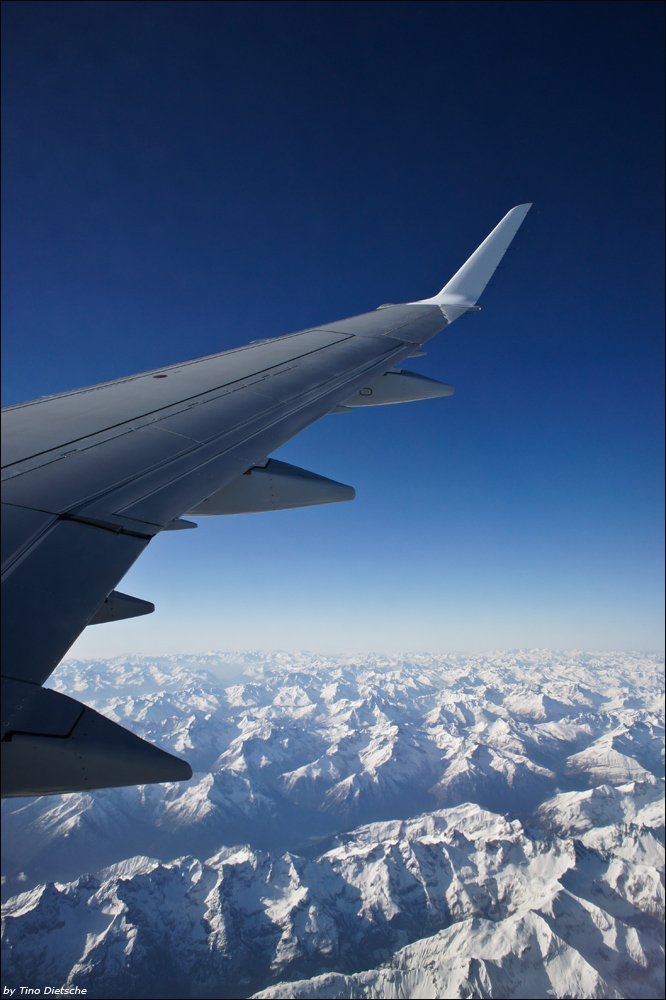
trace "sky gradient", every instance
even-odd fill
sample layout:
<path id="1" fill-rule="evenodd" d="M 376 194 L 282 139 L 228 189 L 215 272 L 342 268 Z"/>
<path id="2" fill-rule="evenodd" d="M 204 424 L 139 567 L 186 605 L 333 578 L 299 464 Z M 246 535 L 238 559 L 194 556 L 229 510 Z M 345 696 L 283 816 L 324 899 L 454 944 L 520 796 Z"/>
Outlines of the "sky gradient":
<path id="1" fill-rule="evenodd" d="M 663 248 L 662 5 L 653 3 L 410 2 L 40 3 L 3 3 L 3 405 L 83 386 L 293 331 L 396 302 L 434 295 L 512 205 L 533 200 L 533 209 L 475 314 L 458 321 L 406 367 L 456 386 L 453 397 L 324 418 L 274 455 L 356 487 L 355 502 L 319 508 L 202 520 L 198 531 L 166 533 L 152 543 L 119 588 L 158 605 L 154 616 L 87 629 L 70 654 L 82 656 L 246 648 L 347 651 L 456 651 L 514 647 L 653 649 L 663 648 Z"/>

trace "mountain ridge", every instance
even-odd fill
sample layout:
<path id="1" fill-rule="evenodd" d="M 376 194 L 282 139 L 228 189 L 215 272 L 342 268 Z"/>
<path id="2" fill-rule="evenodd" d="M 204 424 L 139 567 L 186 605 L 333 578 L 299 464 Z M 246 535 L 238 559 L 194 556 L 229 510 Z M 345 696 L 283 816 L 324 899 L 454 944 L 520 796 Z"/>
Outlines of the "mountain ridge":
<path id="1" fill-rule="evenodd" d="M 310 654 L 232 654 L 63 664 L 53 681 L 145 737 L 193 760 L 193 782 L 12 802 L 4 805 L 6 900 L 3 910 L 3 982 L 54 981 L 87 987 L 91 996 L 433 996 L 660 996 L 663 961 L 664 788 L 660 773 L 663 742 L 662 657 L 650 654 L 599 654 L 514 651 L 475 656 L 323 657 Z"/>

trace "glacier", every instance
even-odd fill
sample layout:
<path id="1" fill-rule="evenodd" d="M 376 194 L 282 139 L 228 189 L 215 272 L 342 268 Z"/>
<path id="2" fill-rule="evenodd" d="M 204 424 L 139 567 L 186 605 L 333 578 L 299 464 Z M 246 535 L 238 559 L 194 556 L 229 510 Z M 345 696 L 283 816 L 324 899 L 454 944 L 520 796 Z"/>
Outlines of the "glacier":
<path id="1" fill-rule="evenodd" d="M 664 971 L 664 744 L 663 657 L 653 654 L 517 651 L 473 655 L 321 656 L 309 653 L 227 653 L 64 662 L 50 682 L 169 751 L 187 757 L 196 772 L 191 782 L 3 802 L 3 986 L 79 986 L 95 997 L 661 997 Z"/>

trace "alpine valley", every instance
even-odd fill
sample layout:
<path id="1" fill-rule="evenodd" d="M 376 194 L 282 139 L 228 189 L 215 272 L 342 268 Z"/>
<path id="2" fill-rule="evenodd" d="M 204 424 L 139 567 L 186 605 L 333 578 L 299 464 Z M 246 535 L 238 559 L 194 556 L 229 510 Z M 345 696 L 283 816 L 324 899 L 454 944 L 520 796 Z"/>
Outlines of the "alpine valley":
<path id="1" fill-rule="evenodd" d="M 3 989 L 79 986 L 90 997 L 434 998 L 655 998 L 664 996 L 664 752 L 663 657 L 649 654 L 530 651 L 485 654 L 328 657 L 307 654 L 244 653 L 64 662 L 50 683 L 193 764 L 191 782 L 6 801 L 3 806 Z"/>

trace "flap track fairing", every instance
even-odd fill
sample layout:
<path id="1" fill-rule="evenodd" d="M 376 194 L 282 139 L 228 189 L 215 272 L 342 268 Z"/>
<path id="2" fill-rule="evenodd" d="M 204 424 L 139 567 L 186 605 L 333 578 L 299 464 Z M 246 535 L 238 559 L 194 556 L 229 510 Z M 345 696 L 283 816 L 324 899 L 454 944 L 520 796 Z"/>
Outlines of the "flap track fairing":
<path id="1" fill-rule="evenodd" d="M 454 391 L 453 387 L 416 373 L 398 369 L 388 372 L 372 382 L 344 402 L 345 407 L 373 406 L 422 400 L 452 395 Z"/>
<path id="2" fill-rule="evenodd" d="M 117 591 L 112 590 L 88 624 L 91 625 L 126 619 L 152 613 L 155 609 L 155 604 Z"/>
<path id="3" fill-rule="evenodd" d="M 272 459 L 263 467 L 254 467 L 200 503 L 188 512 L 188 516 L 210 516 L 268 511 L 310 506 L 354 500 L 355 490 L 351 487 L 292 465 Z"/>
<path id="4" fill-rule="evenodd" d="M 92 709 L 57 691 L 5 678 L 3 682 L 3 710 L 5 731 L 2 740 L 2 778 L 3 796 L 12 797 L 86 791 L 101 788 L 190 779 L 193 773 L 189 764 L 146 741 Z"/>

